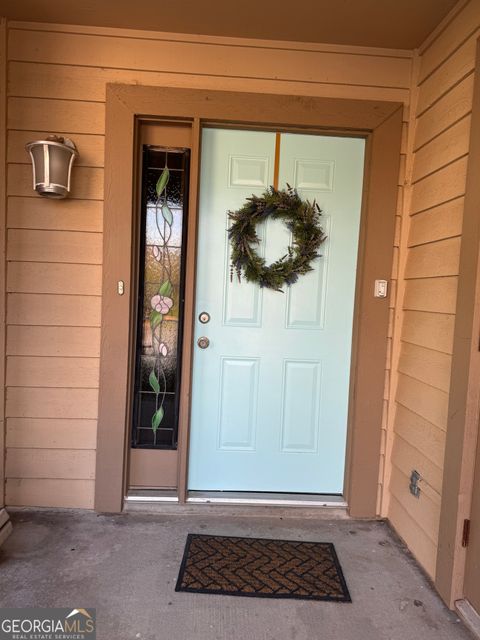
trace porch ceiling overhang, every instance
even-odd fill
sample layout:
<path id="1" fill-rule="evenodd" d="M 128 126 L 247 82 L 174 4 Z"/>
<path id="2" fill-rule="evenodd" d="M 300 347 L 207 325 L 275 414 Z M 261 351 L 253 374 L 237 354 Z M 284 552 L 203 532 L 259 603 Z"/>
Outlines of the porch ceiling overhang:
<path id="1" fill-rule="evenodd" d="M 11 20 L 126 28 L 178 33 L 320 43 L 411 49 L 418 47 L 457 2 L 457 0 L 336 0 L 296 0 L 295 4 L 276 0 L 243 0 L 239 4 L 228 0 L 177 0 L 168 2 L 164 0 L 85 0 L 3 0 L 0 7 L 0 13 Z"/>

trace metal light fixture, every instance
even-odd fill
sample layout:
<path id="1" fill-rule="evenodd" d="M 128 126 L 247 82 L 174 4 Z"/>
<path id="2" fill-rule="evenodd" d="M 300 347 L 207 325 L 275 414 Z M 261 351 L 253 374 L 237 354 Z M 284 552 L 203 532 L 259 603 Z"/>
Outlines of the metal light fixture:
<path id="1" fill-rule="evenodd" d="M 66 197 L 70 190 L 70 180 L 72 164 L 78 153 L 74 144 L 70 139 L 57 136 L 50 136 L 45 139 L 27 143 L 26 148 L 31 157 L 33 166 L 33 187 L 41 196 L 60 199 Z"/>

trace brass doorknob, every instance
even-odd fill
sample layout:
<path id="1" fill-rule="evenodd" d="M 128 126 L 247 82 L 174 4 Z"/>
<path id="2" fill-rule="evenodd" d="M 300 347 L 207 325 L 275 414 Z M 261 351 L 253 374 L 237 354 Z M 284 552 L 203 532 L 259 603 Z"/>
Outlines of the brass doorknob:
<path id="1" fill-rule="evenodd" d="M 209 347 L 210 341 L 207 337 L 203 336 L 199 338 L 198 338 L 197 342 L 198 346 L 202 349 L 205 349 Z"/>

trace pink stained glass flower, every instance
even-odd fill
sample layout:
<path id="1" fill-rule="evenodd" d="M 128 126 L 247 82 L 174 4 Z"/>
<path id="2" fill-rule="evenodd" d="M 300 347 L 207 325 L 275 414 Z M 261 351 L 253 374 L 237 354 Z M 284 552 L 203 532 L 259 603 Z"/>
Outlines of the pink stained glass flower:
<path id="1" fill-rule="evenodd" d="M 167 314 L 173 305 L 173 301 L 170 297 L 164 296 L 157 294 L 151 298 L 151 304 L 152 308 L 163 315 Z"/>
<path id="2" fill-rule="evenodd" d="M 155 245 L 153 247 L 153 255 L 156 261 L 160 262 L 162 259 L 162 252 L 159 246 Z"/>
<path id="3" fill-rule="evenodd" d="M 163 357 L 167 356 L 168 352 L 168 349 L 165 343 L 162 342 L 159 346 L 159 351 L 160 355 L 165 356 Z"/>

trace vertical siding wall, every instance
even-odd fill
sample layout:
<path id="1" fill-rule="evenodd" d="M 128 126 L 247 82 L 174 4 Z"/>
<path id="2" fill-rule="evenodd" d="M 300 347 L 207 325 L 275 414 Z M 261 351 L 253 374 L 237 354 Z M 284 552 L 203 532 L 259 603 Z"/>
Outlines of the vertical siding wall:
<path id="1" fill-rule="evenodd" d="M 8 288 L 7 405 L 7 505 L 92 507 L 93 501 L 100 335 L 105 84 L 111 82 L 403 101 L 408 104 L 411 75 L 411 53 L 343 47 L 303 45 L 195 37 L 114 30 L 11 23 L 9 27 L 8 66 Z M 54 203 L 41 199 L 32 192 L 30 166 L 23 144 L 51 132 L 73 137 L 82 155 L 74 170 L 72 199 Z"/>
<path id="2" fill-rule="evenodd" d="M 437 550 L 443 467 L 457 284 L 472 101 L 476 42 L 480 32 L 480 1 L 471 0 L 420 50 L 417 81 L 413 139 L 413 162 L 411 174 L 411 200 L 409 205 L 408 240 L 405 247 L 406 257 L 404 272 L 403 321 L 398 369 L 394 434 L 391 463 L 389 519 L 429 574 L 434 577 Z M 413 468 L 422 475 L 420 499 L 416 499 L 408 492 L 409 476 Z"/>

